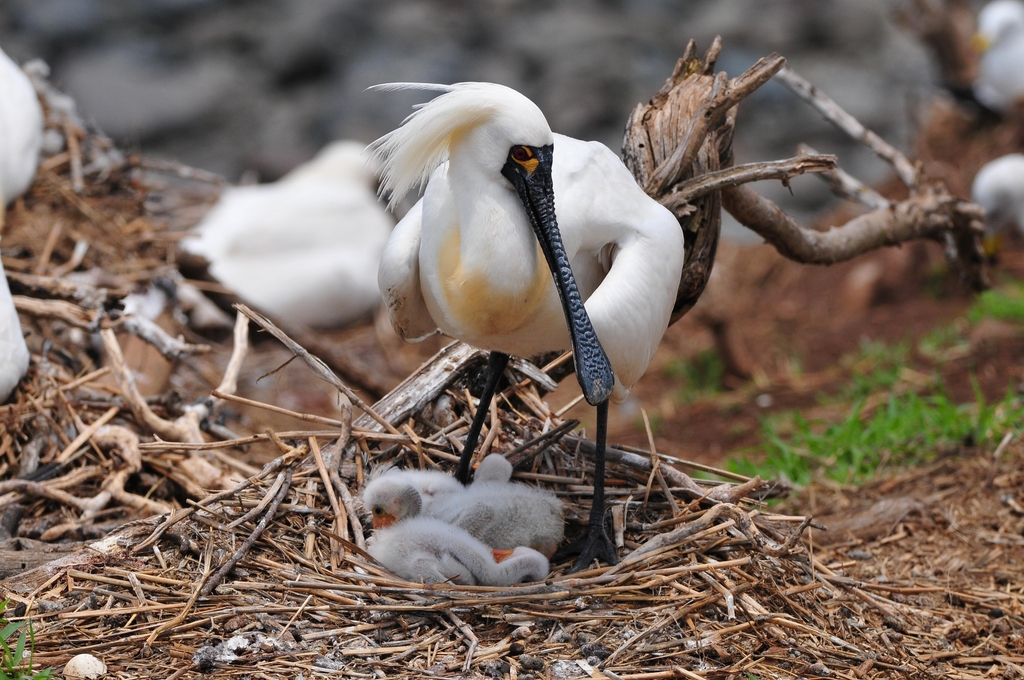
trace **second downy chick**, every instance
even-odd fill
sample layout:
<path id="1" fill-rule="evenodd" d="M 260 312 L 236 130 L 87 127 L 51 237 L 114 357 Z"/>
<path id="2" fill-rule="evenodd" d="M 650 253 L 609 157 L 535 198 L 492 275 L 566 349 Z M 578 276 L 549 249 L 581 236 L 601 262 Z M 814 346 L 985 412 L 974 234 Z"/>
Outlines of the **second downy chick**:
<path id="1" fill-rule="evenodd" d="M 547 558 L 536 551 L 525 547 L 518 547 L 499 561 L 490 548 L 463 529 L 433 518 L 411 517 L 375 532 L 367 543 L 367 550 L 375 559 L 396 574 L 408 580 L 426 583 L 439 583 L 450 582 L 461 585 L 511 586 L 518 583 L 544 580 L 550 567 Z"/>
<path id="2" fill-rule="evenodd" d="M 496 559 L 500 560 L 517 546 L 527 546 L 551 558 L 564 537 L 564 504 L 551 492 L 511 480 L 513 467 L 501 454 L 491 454 L 480 463 L 475 474 L 473 483 L 460 492 L 443 496 L 430 505 L 430 515 L 466 529 L 469 533 L 495 549 Z"/>

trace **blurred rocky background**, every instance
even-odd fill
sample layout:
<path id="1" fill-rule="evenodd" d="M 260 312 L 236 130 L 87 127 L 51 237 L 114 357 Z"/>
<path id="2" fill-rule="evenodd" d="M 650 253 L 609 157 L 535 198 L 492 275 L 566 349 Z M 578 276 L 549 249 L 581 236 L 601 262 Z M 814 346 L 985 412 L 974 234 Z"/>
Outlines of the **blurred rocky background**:
<path id="1" fill-rule="evenodd" d="M 923 47 L 895 24 L 897 0 L 131 0 L 4 0 L 0 7 L 0 45 L 18 62 L 39 56 L 51 64 L 56 84 L 76 97 L 81 113 L 129 149 L 222 173 L 234 182 L 247 173 L 265 181 L 275 179 L 336 137 L 370 141 L 398 124 L 422 94 L 364 92 L 377 82 L 489 80 L 514 86 L 541 105 L 554 129 L 575 137 L 600 140 L 618 152 L 627 113 L 659 87 L 692 36 L 703 51 L 717 33 L 725 40 L 719 67 L 733 76 L 774 50 L 866 124 L 902 148 L 911 135 L 918 105 L 936 92 L 934 70 Z M 802 140 L 824 152 L 838 153 L 842 166 L 868 182 L 883 180 L 888 170 L 863 147 L 848 142 L 780 86 L 769 85 L 742 104 L 735 148 L 737 162 L 788 157 Z M 815 179 L 797 178 L 791 193 L 776 181 L 757 187 L 796 217 L 807 220 L 834 200 Z M 734 236 L 748 233 L 737 226 L 726 231 Z"/>

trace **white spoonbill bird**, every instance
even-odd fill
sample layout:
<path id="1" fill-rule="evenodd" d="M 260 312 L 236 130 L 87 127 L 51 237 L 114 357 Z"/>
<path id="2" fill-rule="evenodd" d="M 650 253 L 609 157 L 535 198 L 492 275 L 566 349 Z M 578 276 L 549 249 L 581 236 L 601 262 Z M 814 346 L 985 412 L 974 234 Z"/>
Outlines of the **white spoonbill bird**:
<path id="1" fill-rule="evenodd" d="M 682 231 L 673 215 L 643 192 L 619 158 L 604 145 L 553 134 L 542 112 L 532 101 L 509 87 L 482 82 L 446 85 L 403 83 L 377 86 L 381 90 L 418 89 L 442 93 L 416 109 L 400 126 L 371 145 L 382 162 L 382 191 L 391 192 L 392 205 L 417 186 L 426 183 L 425 194 L 396 227 L 382 256 L 378 279 L 394 328 L 410 342 L 438 331 L 491 352 L 488 378 L 455 477 L 467 484 L 470 461 L 494 390 L 511 354 L 524 357 L 572 348 L 577 377 L 588 402 L 598 408 L 593 509 L 584 541 L 569 548 L 580 553 L 575 569 L 585 568 L 596 558 L 612 564 L 617 558 L 604 526 L 604 459 L 609 397 L 620 401 L 645 370 L 668 325 L 680 279 L 684 256 Z"/>
<path id="2" fill-rule="evenodd" d="M 995 0 L 985 5 L 979 14 L 977 30 L 973 43 L 981 53 L 979 72 L 974 85 L 974 93 L 979 102 L 996 111 L 1006 113 L 1013 107 L 1016 101 L 1024 97 L 1024 3 L 1019 0 Z"/>
<path id="3" fill-rule="evenodd" d="M 991 161 L 984 165 L 975 176 L 972 186 L 972 200 L 984 209 L 986 226 L 986 249 L 997 250 L 1000 233 L 1009 227 L 1024 231 L 1024 154 L 1009 154 Z"/>
<path id="4" fill-rule="evenodd" d="M 35 91 L 27 75 L 0 48 L 0 209 L 22 194 L 32 182 L 38 165 L 43 133 L 43 112 Z"/>
<path id="5" fill-rule="evenodd" d="M 0 48 L 0 229 L 3 224 L 6 205 L 22 194 L 32 182 L 38 165 L 43 133 L 43 112 L 35 91 L 27 75 Z M 19 319 L 13 303 L 2 264 L 0 264 L 0 402 L 6 400 L 27 369 L 29 361 L 29 353 L 23 338 Z"/>
<path id="6" fill-rule="evenodd" d="M 27 370 L 29 362 L 29 353 L 23 337 L 19 318 L 13 303 L 2 264 L 0 264 L 0 403 L 5 401 Z"/>
<path id="7" fill-rule="evenodd" d="M 208 260 L 210 274 L 246 301 L 284 321 L 319 327 L 336 326 L 356 319 L 376 308 L 381 297 L 375 281 L 375 272 L 393 222 L 375 196 L 372 185 L 373 177 L 363 145 L 355 142 L 334 142 L 323 149 L 315 158 L 271 184 L 229 188 L 197 227 L 197 235 L 182 242 L 182 248 Z"/>
<path id="8" fill-rule="evenodd" d="M 465 490 L 463 485 L 449 475 L 440 471 L 428 470 L 402 469 L 389 467 L 373 474 L 363 490 L 360 499 L 365 509 L 370 512 L 374 529 L 384 528 L 405 518 L 421 515 L 431 516 L 431 507 L 443 498 Z"/>

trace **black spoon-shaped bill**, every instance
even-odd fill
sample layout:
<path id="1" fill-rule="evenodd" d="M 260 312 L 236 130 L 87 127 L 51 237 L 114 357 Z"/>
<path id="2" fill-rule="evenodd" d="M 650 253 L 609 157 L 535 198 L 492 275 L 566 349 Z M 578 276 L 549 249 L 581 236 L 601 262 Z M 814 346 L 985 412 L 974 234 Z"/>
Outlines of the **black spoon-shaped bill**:
<path id="1" fill-rule="evenodd" d="M 591 322 L 575 280 L 557 223 L 551 171 L 553 155 L 553 144 L 541 147 L 527 147 L 532 157 L 525 163 L 516 159 L 517 150 L 525 147 L 513 147 L 502 173 L 514 186 L 525 208 L 553 276 L 565 316 L 573 349 L 576 375 L 588 403 L 596 405 L 606 401 L 610 397 L 614 383 L 613 370 Z"/>

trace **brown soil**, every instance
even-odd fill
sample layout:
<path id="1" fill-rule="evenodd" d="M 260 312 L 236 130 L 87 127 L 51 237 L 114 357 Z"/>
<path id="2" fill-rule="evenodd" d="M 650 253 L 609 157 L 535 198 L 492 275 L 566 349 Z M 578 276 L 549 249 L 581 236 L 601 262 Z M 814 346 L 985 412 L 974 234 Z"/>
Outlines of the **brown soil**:
<path id="1" fill-rule="evenodd" d="M 946 459 L 853 489 L 818 485 L 807 488 L 785 506 L 789 512 L 813 515 L 830 531 L 813 531 L 812 549 L 817 562 L 853 583 L 868 583 L 867 589 L 922 614 L 909 621 L 879 609 L 884 624 L 878 629 L 880 660 L 904 662 L 910 658 L 927 666 L 926 676 L 911 674 L 905 677 L 978 677 L 994 669 L 1006 677 L 1024 676 L 1024 631 L 1022 627 L 1024 567 L 1024 508 L 1020 503 L 1020 490 L 1024 481 L 1024 445 L 1014 442 L 997 461 L 985 451 L 963 457 Z M 872 609 L 871 603 L 855 598 L 829 606 L 821 615 L 858 617 L 861 610 Z M 923 615 L 923 611 L 946 612 L 939 618 Z M 933 651 L 923 653 L 919 645 L 925 639 Z"/>

